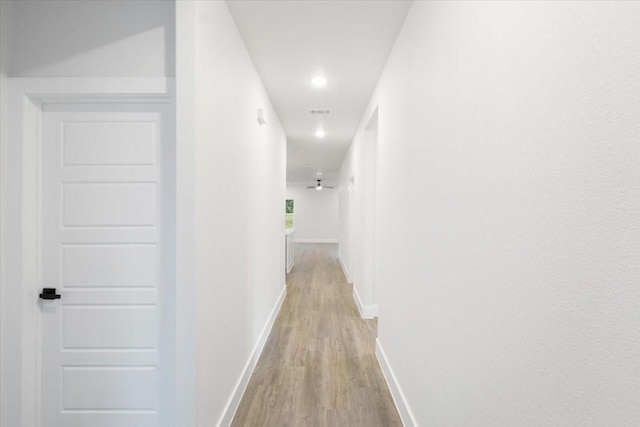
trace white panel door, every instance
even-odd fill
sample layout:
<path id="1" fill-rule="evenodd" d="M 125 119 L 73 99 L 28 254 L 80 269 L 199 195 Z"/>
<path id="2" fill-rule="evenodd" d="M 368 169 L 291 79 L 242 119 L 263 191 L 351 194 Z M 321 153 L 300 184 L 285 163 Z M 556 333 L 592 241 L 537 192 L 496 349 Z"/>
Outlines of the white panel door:
<path id="1" fill-rule="evenodd" d="M 169 305 L 160 303 L 162 297 L 168 295 L 162 269 L 162 158 L 163 106 L 137 105 L 92 105 L 44 109 L 41 155 L 41 281 L 43 288 L 55 288 L 61 299 L 40 299 L 41 315 L 41 426 L 46 427 L 142 427 L 163 425 L 163 387 L 168 386 L 169 371 L 168 345 L 161 336 Z"/>

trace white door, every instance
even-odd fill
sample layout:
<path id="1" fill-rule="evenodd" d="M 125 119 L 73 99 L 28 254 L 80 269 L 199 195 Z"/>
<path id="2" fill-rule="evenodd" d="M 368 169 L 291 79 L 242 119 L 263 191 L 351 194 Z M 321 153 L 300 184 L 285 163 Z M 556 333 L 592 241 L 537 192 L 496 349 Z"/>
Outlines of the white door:
<path id="1" fill-rule="evenodd" d="M 41 158 L 40 275 L 42 288 L 54 288 L 61 299 L 41 299 L 41 426 L 47 427 L 143 427 L 169 424 L 172 354 L 169 295 L 172 291 L 171 269 L 163 268 L 163 261 L 169 261 L 168 251 L 163 251 L 170 221 L 161 214 L 170 216 L 162 186 L 171 174 L 161 160 L 170 150 L 171 138 L 166 135 L 168 116 L 163 105 L 144 104 L 116 105 L 112 104 L 66 105 L 45 107 L 43 114 Z"/>

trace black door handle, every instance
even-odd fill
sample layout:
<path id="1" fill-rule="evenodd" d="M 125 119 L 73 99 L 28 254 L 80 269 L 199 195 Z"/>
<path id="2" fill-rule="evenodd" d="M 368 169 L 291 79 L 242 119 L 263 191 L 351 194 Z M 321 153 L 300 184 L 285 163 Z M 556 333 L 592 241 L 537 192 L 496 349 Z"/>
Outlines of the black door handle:
<path id="1" fill-rule="evenodd" d="M 55 288 L 43 288 L 43 292 L 39 295 L 41 299 L 47 300 L 51 300 L 60 299 L 61 295 L 57 294 Z"/>

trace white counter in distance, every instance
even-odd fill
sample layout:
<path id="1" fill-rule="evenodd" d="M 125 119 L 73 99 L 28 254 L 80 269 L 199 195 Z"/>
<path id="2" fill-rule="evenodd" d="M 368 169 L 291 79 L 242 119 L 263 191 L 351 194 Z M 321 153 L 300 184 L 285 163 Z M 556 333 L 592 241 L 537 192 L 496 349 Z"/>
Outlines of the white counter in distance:
<path id="1" fill-rule="evenodd" d="M 290 272 L 294 264 L 294 236 L 295 228 L 291 228 L 289 229 L 285 229 L 285 269 L 288 274 Z"/>

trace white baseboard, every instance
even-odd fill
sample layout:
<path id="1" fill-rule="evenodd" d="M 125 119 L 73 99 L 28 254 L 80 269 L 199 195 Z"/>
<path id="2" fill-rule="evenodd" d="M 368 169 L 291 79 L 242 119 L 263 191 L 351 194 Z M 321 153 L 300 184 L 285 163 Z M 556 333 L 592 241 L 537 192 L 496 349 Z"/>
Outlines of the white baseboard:
<path id="1" fill-rule="evenodd" d="M 340 253 L 339 251 L 338 254 L 338 259 L 342 268 L 343 271 L 346 278 L 347 282 L 351 284 L 352 282 L 349 275 L 349 272 L 344 262 Z"/>
<path id="2" fill-rule="evenodd" d="M 377 305 L 364 306 L 357 292 L 356 286 L 354 284 L 353 289 L 353 297 L 361 317 L 364 319 L 372 319 L 378 316 L 378 309 Z"/>
<path id="3" fill-rule="evenodd" d="M 297 243 L 338 243 L 338 239 L 334 239 L 314 238 L 294 238 L 294 242 Z"/>
<path id="4" fill-rule="evenodd" d="M 383 375 L 391 393 L 394 402 L 400 416 L 405 427 L 417 427 L 418 425 L 408 404 L 397 380 L 389 363 L 379 340 L 380 339 L 376 339 L 375 354 L 382 371 Z"/>
<path id="5" fill-rule="evenodd" d="M 272 311 L 269 316 L 257 342 L 242 372 L 242 373 L 217 425 L 219 427 L 225 427 L 230 426 L 255 368 L 263 350 L 265 345 L 287 293 L 286 283 Z"/>

